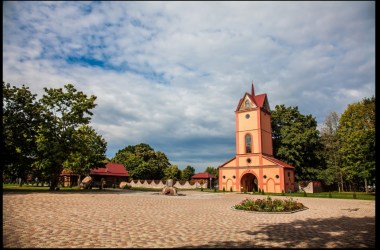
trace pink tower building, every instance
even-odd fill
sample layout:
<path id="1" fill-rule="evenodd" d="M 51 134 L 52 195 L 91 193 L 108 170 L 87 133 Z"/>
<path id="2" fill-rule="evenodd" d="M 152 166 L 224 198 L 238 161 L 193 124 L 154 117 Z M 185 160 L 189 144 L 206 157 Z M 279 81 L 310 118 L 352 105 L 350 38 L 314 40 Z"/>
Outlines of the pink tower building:
<path id="1" fill-rule="evenodd" d="M 249 192 L 261 190 L 274 193 L 288 192 L 289 190 L 294 191 L 294 167 L 287 164 L 273 157 L 272 135 L 271 122 L 271 114 L 268 99 L 266 94 L 255 95 L 253 83 L 251 93 L 246 92 L 239 102 L 235 111 L 236 117 L 236 156 L 218 167 L 219 175 L 219 189 L 229 191 L 245 191 Z"/>

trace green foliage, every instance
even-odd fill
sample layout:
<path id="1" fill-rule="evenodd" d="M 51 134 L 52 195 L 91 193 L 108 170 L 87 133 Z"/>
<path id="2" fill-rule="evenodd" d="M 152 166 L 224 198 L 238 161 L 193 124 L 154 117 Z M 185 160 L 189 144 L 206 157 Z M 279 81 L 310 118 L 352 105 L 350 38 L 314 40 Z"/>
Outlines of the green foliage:
<path id="1" fill-rule="evenodd" d="M 6 145 L 6 154 L 11 161 L 6 164 L 9 175 L 17 175 L 24 178 L 28 174 L 38 177 L 40 181 L 51 181 L 50 190 L 56 190 L 60 174 L 64 167 L 72 168 L 82 173 L 89 169 L 91 165 L 99 165 L 105 158 L 106 142 L 88 125 L 91 119 L 91 111 L 95 106 L 96 96 L 87 97 L 83 92 L 78 91 L 70 84 L 58 89 L 50 89 L 44 88 L 45 93 L 40 100 L 36 101 L 36 95 L 32 94 L 27 87 L 18 88 L 3 84 L 4 96 L 4 115 L 3 119 Z M 22 171 L 23 175 L 17 173 Z"/>
<path id="2" fill-rule="evenodd" d="M 329 198 L 332 198 L 332 195 L 330 191 L 329 194 Z"/>
<path id="3" fill-rule="evenodd" d="M 305 206 L 301 203 L 296 201 L 291 198 L 282 200 L 278 199 L 274 199 L 274 200 L 269 196 L 265 199 L 246 199 L 234 206 L 235 209 L 248 211 L 269 212 L 288 212 L 297 210 L 305 208 Z"/>
<path id="4" fill-rule="evenodd" d="M 357 199 L 356 193 L 354 191 L 353 195 L 353 199 Z"/>
<path id="5" fill-rule="evenodd" d="M 155 151 L 149 144 L 141 143 L 133 146 L 130 145 L 118 151 L 112 159 L 111 158 L 112 162 L 123 164 L 128 171 L 132 179 L 136 179 L 157 180 L 165 178 L 165 171 L 170 165 L 169 161 L 165 154 L 159 151 Z"/>
<path id="6" fill-rule="evenodd" d="M 102 152 L 105 152 L 105 141 L 99 136 L 90 127 L 82 127 L 90 123 L 92 113 L 90 110 L 96 106 L 95 102 L 96 96 L 87 97 L 82 91 L 77 91 L 72 84 L 66 84 L 64 88 L 52 89 L 44 88 L 45 92 L 40 101 L 42 107 L 41 116 L 44 122 L 39 126 L 37 141 L 37 145 L 40 161 L 34 165 L 49 174 L 51 184 L 50 188 L 53 190 L 58 184 L 59 176 L 66 162 L 79 157 L 76 163 L 86 161 L 90 165 L 106 158 Z M 101 156 L 94 160 L 88 158 L 79 156 L 87 151 L 93 151 L 94 155 Z M 99 143 L 88 146 L 82 145 L 82 141 L 90 142 L 94 137 Z"/>
<path id="7" fill-rule="evenodd" d="M 190 181 L 192 176 L 195 174 L 195 169 L 189 165 L 187 166 L 186 167 L 186 168 L 182 170 L 181 176 L 181 180 Z"/>
<path id="8" fill-rule="evenodd" d="M 303 196 L 306 197 L 307 197 L 307 195 L 306 191 L 303 191 Z"/>
<path id="9" fill-rule="evenodd" d="M 4 140 L 4 152 L 1 152 L 4 163 L 4 171 L 3 173 L 5 178 L 13 179 L 20 177 L 25 180 L 28 174 L 33 173 L 32 165 L 37 159 L 37 144 L 36 146 L 37 129 L 42 121 L 40 117 L 41 106 L 36 99 L 36 95 L 31 93 L 28 87 L 24 85 L 20 88 L 3 83 L 3 116 L 2 121 Z"/>
<path id="10" fill-rule="evenodd" d="M 279 159 L 295 167 L 295 174 L 296 180 L 315 180 L 323 167 L 323 159 L 320 153 L 322 146 L 320 142 L 316 119 L 310 115 L 303 115 L 298 111 L 298 107 L 286 107 L 283 105 L 276 105 L 275 110 L 271 111 L 272 125 L 273 146 L 274 156 Z"/>
<path id="11" fill-rule="evenodd" d="M 165 174 L 164 178 L 167 179 L 179 180 L 181 175 L 181 171 L 179 170 L 177 165 L 170 165 L 170 166 L 164 169 L 164 174 Z"/>
<path id="12" fill-rule="evenodd" d="M 216 167 L 208 166 L 205 171 L 206 172 L 212 174 L 216 177 L 217 180 L 218 178 L 218 169 Z"/>
<path id="13" fill-rule="evenodd" d="M 355 186 L 362 185 L 362 187 L 366 179 L 373 180 L 375 179 L 375 97 L 365 98 L 362 101 L 348 105 L 347 109 L 342 114 L 339 121 L 340 125 L 338 131 L 340 145 L 339 152 L 342 158 L 341 164 L 346 180 Z"/>

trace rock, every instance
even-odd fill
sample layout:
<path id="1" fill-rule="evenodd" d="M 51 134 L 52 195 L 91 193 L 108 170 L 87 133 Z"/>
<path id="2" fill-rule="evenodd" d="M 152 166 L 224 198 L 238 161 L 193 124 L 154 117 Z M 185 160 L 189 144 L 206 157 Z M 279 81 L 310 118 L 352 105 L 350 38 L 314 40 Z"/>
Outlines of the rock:
<path id="1" fill-rule="evenodd" d="M 88 176 L 86 176 L 82 181 L 80 185 L 81 188 L 87 188 L 92 182 L 92 177 Z"/>
<path id="2" fill-rule="evenodd" d="M 172 187 L 165 186 L 162 190 L 160 194 L 165 195 L 177 196 L 178 195 L 177 192 L 176 188 Z"/>
<path id="3" fill-rule="evenodd" d="M 126 188 L 127 189 L 131 188 L 131 185 L 127 182 L 121 182 L 119 185 L 120 188 L 122 189 Z"/>

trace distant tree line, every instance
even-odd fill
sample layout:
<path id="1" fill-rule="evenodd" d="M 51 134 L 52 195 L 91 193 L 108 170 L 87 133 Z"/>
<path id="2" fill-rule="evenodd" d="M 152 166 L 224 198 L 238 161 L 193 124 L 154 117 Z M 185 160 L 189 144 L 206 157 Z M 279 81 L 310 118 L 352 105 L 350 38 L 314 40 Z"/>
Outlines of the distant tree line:
<path id="1" fill-rule="evenodd" d="M 96 96 L 88 96 L 69 83 L 62 88 L 44 88 L 45 94 L 39 99 L 24 85 L 17 87 L 3 83 L 2 91 L 3 101 L 2 133 L 5 141 L 0 154 L 3 162 L 3 180 L 20 178 L 25 181 L 28 176 L 33 176 L 42 181 L 50 182 L 50 189 L 54 190 L 58 186 L 59 176 L 63 169 L 68 169 L 75 173 L 86 175 L 91 168 L 101 166 L 108 161 L 124 164 L 132 179 L 161 179 L 190 180 L 196 169 L 188 165 L 182 170 L 170 163 L 165 153 L 154 150 L 150 145 L 143 143 L 132 146 L 130 145 L 118 151 L 112 159 L 108 160 L 105 155 L 107 143 L 90 125 L 92 110 L 95 106 Z M 273 152 L 275 157 L 295 167 L 296 180 L 317 180 L 343 191 L 359 189 L 375 182 L 375 96 L 349 105 L 340 117 L 334 111 L 328 115 L 320 131 L 318 131 L 316 119 L 311 115 L 304 115 L 299 112 L 298 107 L 288 107 L 278 104 L 271 112 L 272 120 Z M 218 177 L 217 167 L 208 166 L 205 171 Z"/>

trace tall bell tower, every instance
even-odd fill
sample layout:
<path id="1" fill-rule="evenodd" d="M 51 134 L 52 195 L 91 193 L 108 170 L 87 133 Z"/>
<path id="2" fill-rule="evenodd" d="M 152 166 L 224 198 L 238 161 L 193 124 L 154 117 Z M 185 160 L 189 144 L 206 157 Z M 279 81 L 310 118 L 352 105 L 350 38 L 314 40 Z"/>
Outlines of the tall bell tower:
<path id="1" fill-rule="evenodd" d="M 236 155 L 232 158 L 218 167 L 219 173 L 219 189 L 230 191 L 245 191 L 249 192 L 253 191 L 264 190 L 267 192 L 279 193 L 290 190 L 294 191 L 294 167 L 289 165 L 284 162 L 273 157 L 272 138 L 271 117 L 269 103 L 266 94 L 255 95 L 253 82 L 251 88 L 251 93 L 246 92 L 239 102 L 235 111 L 236 119 Z"/>
<path id="2" fill-rule="evenodd" d="M 253 82 L 251 88 L 251 93 L 246 92 L 242 99 L 241 98 L 235 111 L 236 117 L 236 155 L 259 154 L 265 154 L 269 156 L 273 156 L 272 145 L 272 139 L 271 118 L 268 100 L 266 94 L 255 95 Z"/>

